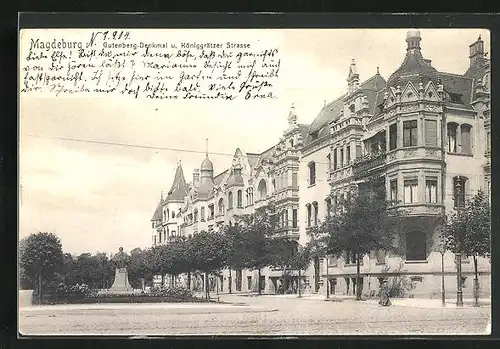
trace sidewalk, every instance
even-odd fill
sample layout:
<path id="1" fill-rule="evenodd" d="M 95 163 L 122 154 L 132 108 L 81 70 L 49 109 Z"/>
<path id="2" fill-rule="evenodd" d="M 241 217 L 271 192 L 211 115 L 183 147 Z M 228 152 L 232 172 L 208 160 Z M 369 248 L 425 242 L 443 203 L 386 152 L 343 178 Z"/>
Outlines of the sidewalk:
<path id="1" fill-rule="evenodd" d="M 441 299 L 432 299 L 410 298 L 405 298 L 403 299 L 391 299 L 392 306 L 404 307 L 423 308 L 432 309 L 445 308 L 456 309 L 471 308 L 475 308 L 474 303 L 474 299 L 464 299 L 463 302 L 464 303 L 463 307 L 457 307 L 456 300 L 452 299 L 446 299 L 445 304 L 443 308 Z M 491 308 L 491 299 L 484 298 L 479 300 L 479 307 L 484 308 Z M 371 299 L 366 301 L 369 303 L 378 305 L 378 299 Z"/>

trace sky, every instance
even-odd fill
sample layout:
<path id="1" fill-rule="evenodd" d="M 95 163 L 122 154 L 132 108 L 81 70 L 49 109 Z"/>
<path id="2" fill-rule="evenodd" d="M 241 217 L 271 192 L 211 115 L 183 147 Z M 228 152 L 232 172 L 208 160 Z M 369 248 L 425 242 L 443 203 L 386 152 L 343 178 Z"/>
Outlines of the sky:
<path id="1" fill-rule="evenodd" d="M 206 141 L 208 137 L 208 151 L 225 155 L 210 155 L 216 175 L 228 168 L 237 147 L 247 152 L 262 152 L 276 143 L 286 129 L 289 110 L 293 102 L 300 123 L 310 124 L 325 103 L 337 98 L 346 91 L 350 61 L 355 58 L 361 82 L 379 72 L 386 80 L 402 63 L 406 50 L 406 29 L 373 30 L 306 29 L 274 30 L 232 30 L 231 34 L 243 40 L 253 40 L 265 37 L 280 49 L 281 62 L 279 98 L 273 102 L 245 101 L 192 101 L 188 102 L 129 99 L 54 97 L 20 97 L 20 176 L 19 239 L 39 231 L 52 232 L 60 238 L 64 251 L 75 254 L 100 252 L 115 253 L 121 245 L 126 252 L 136 247 L 146 248 L 151 244 L 151 219 L 162 192 L 169 191 L 177 164 L 181 160 L 186 180 L 191 182 L 193 169 L 199 168 L 205 156 Z M 489 32 L 481 29 L 423 29 L 421 47 L 424 58 L 432 59 L 432 65 L 440 71 L 463 74 L 469 66 L 469 46 L 481 34 L 488 53 L 490 43 Z M 55 139 L 68 138 L 80 140 L 110 142 L 133 145 L 125 147 Z M 202 31 L 207 38 L 224 38 L 227 33 L 212 29 Z M 186 37 L 196 37 L 197 33 L 185 31 Z M 173 151 L 154 147 L 182 149 L 187 151 Z"/>

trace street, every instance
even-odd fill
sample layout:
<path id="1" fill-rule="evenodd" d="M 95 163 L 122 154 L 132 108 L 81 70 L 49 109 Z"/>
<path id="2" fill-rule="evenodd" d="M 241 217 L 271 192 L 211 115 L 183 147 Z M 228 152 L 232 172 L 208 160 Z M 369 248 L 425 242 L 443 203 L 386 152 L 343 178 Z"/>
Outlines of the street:
<path id="1" fill-rule="evenodd" d="M 396 306 L 382 307 L 373 302 L 337 301 L 325 301 L 321 299 L 271 296 L 254 297 L 231 295 L 221 295 L 220 300 L 232 304 L 122 304 L 28 307 L 20 309 L 20 332 L 24 335 L 159 335 L 167 336 L 176 335 L 396 335 L 435 334 L 485 334 L 491 317 L 491 307 L 444 308 L 429 308 Z"/>

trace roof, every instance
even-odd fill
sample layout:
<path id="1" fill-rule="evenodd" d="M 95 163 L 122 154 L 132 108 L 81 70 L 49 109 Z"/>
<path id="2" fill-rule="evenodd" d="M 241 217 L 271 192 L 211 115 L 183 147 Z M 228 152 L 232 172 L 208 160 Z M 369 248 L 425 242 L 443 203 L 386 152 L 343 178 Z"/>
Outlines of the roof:
<path id="1" fill-rule="evenodd" d="M 307 137 L 305 137 L 305 144 L 309 143 L 313 140 L 311 134 L 319 131 L 318 138 L 320 138 L 326 135 L 330 132 L 329 129 L 324 127 L 326 125 L 331 122 L 336 122 L 340 117 L 341 112 L 344 107 L 344 99 L 347 95 L 346 93 L 335 100 L 325 105 L 310 126 L 307 132 Z M 359 90 L 367 97 L 370 107 L 370 111 L 374 113 L 377 105 L 377 101 L 380 97 L 378 96 L 379 92 L 385 89 L 386 85 L 385 79 L 377 72 L 377 73 L 359 85 Z"/>
<path id="2" fill-rule="evenodd" d="M 227 184 L 228 187 L 235 186 L 242 186 L 244 185 L 244 181 L 243 178 L 241 174 L 236 174 L 233 172 L 228 179 Z"/>
<path id="3" fill-rule="evenodd" d="M 456 105 L 460 105 L 469 109 L 473 109 L 471 105 L 472 92 L 473 84 L 473 78 L 469 78 L 461 75 L 440 72 L 439 74 L 444 90 L 449 93 L 460 97 L 460 101 L 449 101 L 449 102 Z"/>
<path id="4" fill-rule="evenodd" d="M 175 175 L 174 180 L 165 200 L 165 202 L 180 201 L 184 202 L 184 196 L 187 195 L 188 188 L 183 172 L 182 167 L 179 163 Z"/>
<path id="5" fill-rule="evenodd" d="M 200 170 L 203 171 L 213 171 L 213 164 L 208 157 L 208 153 L 206 157 L 204 160 L 201 165 Z"/>
<path id="6" fill-rule="evenodd" d="M 226 169 L 226 170 L 214 177 L 214 184 L 218 186 L 219 185 L 220 185 L 225 175 L 229 170 L 230 169 Z"/>
<path id="7" fill-rule="evenodd" d="M 152 217 L 151 220 L 152 221 L 162 220 L 162 207 L 164 202 L 163 199 L 160 199 L 160 200 Z"/>
<path id="8" fill-rule="evenodd" d="M 423 58 L 420 48 L 411 48 L 413 49 L 408 49 L 404 59 L 401 65 L 389 78 L 386 85 L 395 87 L 398 86 L 405 87 L 408 81 L 412 81 L 417 82 L 421 81 L 425 84 L 430 80 L 437 81 L 438 71 L 431 65 L 430 60 Z"/>

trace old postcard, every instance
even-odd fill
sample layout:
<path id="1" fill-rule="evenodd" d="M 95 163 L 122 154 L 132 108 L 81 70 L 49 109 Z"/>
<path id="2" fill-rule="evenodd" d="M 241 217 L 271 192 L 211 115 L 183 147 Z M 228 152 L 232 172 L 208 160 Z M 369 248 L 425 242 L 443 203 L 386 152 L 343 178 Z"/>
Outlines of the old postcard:
<path id="1" fill-rule="evenodd" d="M 129 336 L 228 335 L 347 335 L 489 334 L 491 321 L 490 198 L 490 32 L 483 29 L 95 29 L 21 29 L 19 51 L 20 184 L 19 213 L 19 332 L 23 335 L 125 335 Z"/>

